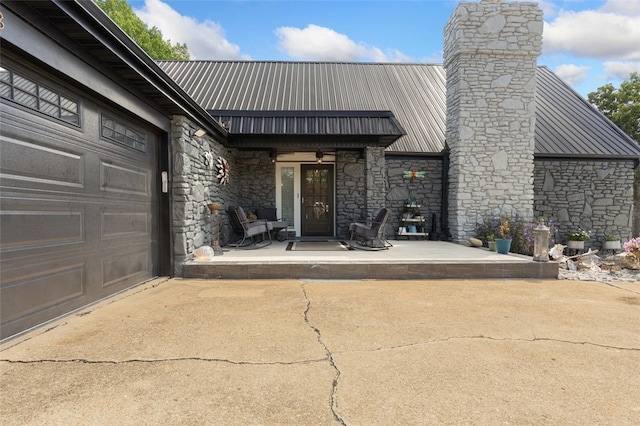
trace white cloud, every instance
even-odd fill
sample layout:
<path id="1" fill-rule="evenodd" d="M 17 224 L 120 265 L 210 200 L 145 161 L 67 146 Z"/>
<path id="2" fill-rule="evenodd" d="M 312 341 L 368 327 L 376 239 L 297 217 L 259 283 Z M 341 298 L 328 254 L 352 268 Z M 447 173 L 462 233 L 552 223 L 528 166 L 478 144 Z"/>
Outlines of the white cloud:
<path id="1" fill-rule="evenodd" d="M 626 15 L 636 16 L 640 15 L 640 1 L 636 0 L 608 0 L 602 8 L 603 11 Z"/>
<path id="2" fill-rule="evenodd" d="M 382 49 L 355 42 L 345 35 L 337 32 L 330 28 L 309 24 L 306 28 L 302 29 L 294 27 L 281 27 L 276 29 L 275 33 L 279 40 L 279 48 L 292 58 L 304 60 L 339 61 L 351 61 L 370 60 L 376 62 L 405 62 L 411 59 L 398 50 L 390 50 L 385 53 Z"/>
<path id="3" fill-rule="evenodd" d="M 570 11 L 560 11 L 552 21 L 545 22 L 544 35 L 544 49 L 545 53 L 558 52 L 566 52 L 583 57 L 613 59 L 636 60 L 640 59 L 640 0 L 608 0 L 599 10 L 586 10 L 578 12 Z"/>
<path id="4" fill-rule="evenodd" d="M 164 39 L 168 39 L 173 43 L 186 43 L 191 59 L 250 59 L 241 53 L 239 47 L 225 39 L 224 30 L 221 25 L 210 20 L 199 22 L 190 17 L 181 15 L 168 5 L 160 0 L 145 0 L 144 6 L 140 9 L 133 10 L 149 27 L 157 27 L 162 33 Z"/>
<path id="5" fill-rule="evenodd" d="M 589 67 L 585 66 L 580 66 L 572 64 L 564 64 L 556 67 L 555 72 L 558 76 L 571 86 L 576 85 L 582 83 L 586 79 Z"/>
<path id="6" fill-rule="evenodd" d="M 557 11 L 557 5 L 550 0 L 539 0 L 538 3 L 539 7 L 542 9 L 544 17 L 547 18 L 555 15 Z"/>
<path id="7" fill-rule="evenodd" d="M 636 72 L 640 73 L 640 61 L 632 61 L 622 62 L 610 61 L 606 61 L 603 65 L 606 72 L 607 79 L 612 79 L 627 80 L 632 72 Z"/>

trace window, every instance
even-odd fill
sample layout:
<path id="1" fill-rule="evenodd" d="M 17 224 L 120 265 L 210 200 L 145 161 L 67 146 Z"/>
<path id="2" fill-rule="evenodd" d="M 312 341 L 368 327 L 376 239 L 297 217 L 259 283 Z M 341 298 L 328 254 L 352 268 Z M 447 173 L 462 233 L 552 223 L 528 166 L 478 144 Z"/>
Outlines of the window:
<path id="1" fill-rule="evenodd" d="M 78 126 L 80 125 L 80 113 L 79 102 L 70 99 L 53 90 L 46 88 L 37 82 L 33 81 L 6 68 L 0 67 L 0 96 L 4 98 L 12 100 L 19 104 L 38 111 L 50 117 L 62 120 L 68 123 Z"/>
<path id="2" fill-rule="evenodd" d="M 102 137 L 129 147 L 142 152 L 146 152 L 146 135 L 104 114 L 102 114 L 101 123 L 101 135 Z"/>

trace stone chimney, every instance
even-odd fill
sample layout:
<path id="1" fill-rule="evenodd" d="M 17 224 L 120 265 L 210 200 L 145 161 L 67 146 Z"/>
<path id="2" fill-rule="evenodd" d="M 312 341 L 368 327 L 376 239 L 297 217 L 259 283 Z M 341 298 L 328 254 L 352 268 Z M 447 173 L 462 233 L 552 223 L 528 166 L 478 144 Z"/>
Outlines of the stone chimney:
<path id="1" fill-rule="evenodd" d="M 449 227 L 454 241 L 464 242 L 475 234 L 475 224 L 487 216 L 506 214 L 533 218 L 533 192 L 536 69 L 538 57 L 541 51 L 543 22 L 542 12 L 536 3 L 522 2 L 505 3 L 500 0 L 483 0 L 478 3 L 460 3 L 444 29 L 444 62 L 447 78 L 447 104 L 446 141 L 450 151 L 449 180 Z"/>

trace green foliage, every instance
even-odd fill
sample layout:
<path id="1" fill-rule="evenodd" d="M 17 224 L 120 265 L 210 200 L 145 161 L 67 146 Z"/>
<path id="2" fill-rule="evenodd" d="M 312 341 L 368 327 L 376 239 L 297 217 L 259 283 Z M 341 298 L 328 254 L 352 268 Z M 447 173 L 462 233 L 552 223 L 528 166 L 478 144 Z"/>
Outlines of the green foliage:
<path id="1" fill-rule="evenodd" d="M 130 5 L 124 0 L 94 0 L 95 3 L 132 39 L 152 58 L 156 60 L 188 60 L 189 56 L 186 44 L 172 44 L 169 40 L 165 41 L 160 30 L 156 27 L 149 28 L 134 12 Z"/>
<path id="2" fill-rule="evenodd" d="M 588 94 L 588 100 L 598 108 L 598 110 L 610 119 L 627 134 L 640 143 L 640 74 L 636 72 L 631 74 L 629 79 L 622 82 L 617 90 L 612 84 L 607 84 L 599 88 L 594 92 Z"/>
<path id="3" fill-rule="evenodd" d="M 573 241 L 585 241 L 589 239 L 590 233 L 589 231 L 586 231 L 580 228 L 576 230 L 567 232 L 566 236 L 568 240 Z"/>
<path id="4" fill-rule="evenodd" d="M 533 229 L 539 224 L 537 222 L 525 219 L 517 215 L 513 217 L 505 215 L 491 217 L 485 218 L 482 223 L 476 224 L 476 233 L 475 237 L 485 242 L 491 241 L 495 238 L 512 238 L 510 252 L 532 256 L 533 253 L 534 239 Z M 557 230 L 552 221 L 548 221 L 547 225 L 550 229 L 550 244 L 554 244 L 554 236 Z"/>

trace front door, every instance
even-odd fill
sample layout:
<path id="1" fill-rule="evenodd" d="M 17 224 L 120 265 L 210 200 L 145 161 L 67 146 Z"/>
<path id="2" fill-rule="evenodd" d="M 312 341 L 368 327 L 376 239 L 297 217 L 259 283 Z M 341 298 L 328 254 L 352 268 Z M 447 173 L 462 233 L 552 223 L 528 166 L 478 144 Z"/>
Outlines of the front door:
<path id="1" fill-rule="evenodd" d="M 301 164 L 301 236 L 334 236 L 334 209 L 333 202 L 334 198 L 333 169 L 333 164 Z"/>

